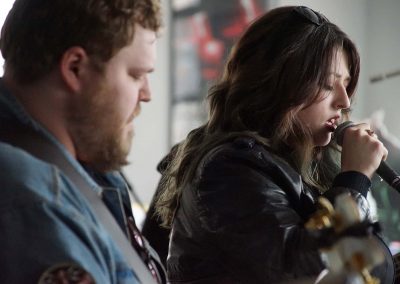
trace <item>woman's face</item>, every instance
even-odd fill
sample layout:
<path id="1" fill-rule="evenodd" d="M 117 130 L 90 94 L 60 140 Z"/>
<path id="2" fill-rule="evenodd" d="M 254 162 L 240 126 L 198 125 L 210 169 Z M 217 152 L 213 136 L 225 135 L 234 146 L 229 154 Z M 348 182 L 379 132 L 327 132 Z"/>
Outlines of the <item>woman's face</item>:
<path id="1" fill-rule="evenodd" d="M 325 146 L 330 142 L 332 134 L 336 128 L 341 116 L 341 110 L 346 109 L 350 107 L 350 101 L 346 89 L 351 79 L 349 73 L 347 55 L 341 50 L 338 51 L 333 59 L 332 69 L 328 78 L 319 95 L 320 99 L 309 106 L 301 110 L 298 115 L 299 120 L 309 129 L 312 135 L 314 146 Z"/>

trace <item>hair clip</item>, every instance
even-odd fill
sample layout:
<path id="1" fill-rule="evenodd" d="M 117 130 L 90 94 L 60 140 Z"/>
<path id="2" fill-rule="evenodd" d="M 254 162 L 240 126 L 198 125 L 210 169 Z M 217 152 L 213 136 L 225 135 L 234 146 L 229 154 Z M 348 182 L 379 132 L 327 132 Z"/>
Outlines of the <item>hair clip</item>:
<path id="1" fill-rule="evenodd" d="M 323 15 L 305 6 L 298 6 L 293 9 L 293 10 L 296 14 L 301 16 L 304 19 L 318 26 L 319 26 L 327 22 L 329 22 L 327 18 Z"/>

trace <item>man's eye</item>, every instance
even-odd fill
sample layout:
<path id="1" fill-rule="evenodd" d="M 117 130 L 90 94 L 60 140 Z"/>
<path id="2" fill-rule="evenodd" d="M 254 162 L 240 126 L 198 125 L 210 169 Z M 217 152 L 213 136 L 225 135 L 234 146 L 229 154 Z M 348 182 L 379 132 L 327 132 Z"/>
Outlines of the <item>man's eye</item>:
<path id="1" fill-rule="evenodd" d="M 142 76 L 138 75 L 131 75 L 131 76 L 135 81 L 139 81 L 140 80 Z"/>

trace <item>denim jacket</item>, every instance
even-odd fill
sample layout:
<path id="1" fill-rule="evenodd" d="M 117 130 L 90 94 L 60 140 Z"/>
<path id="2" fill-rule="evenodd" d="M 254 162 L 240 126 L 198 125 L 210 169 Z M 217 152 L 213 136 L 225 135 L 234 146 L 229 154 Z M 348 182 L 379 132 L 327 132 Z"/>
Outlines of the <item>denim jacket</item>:
<path id="1" fill-rule="evenodd" d="M 122 254 L 96 216 L 87 200 L 68 178 L 55 166 L 37 159 L 25 151 L 0 141 L 0 283 L 38 283 L 40 278 L 45 272 L 57 266 L 78 267 L 90 274 L 95 283 L 139 283 L 134 272 L 125 261 Z M 104 190 L 92 179 L 84 169 L 50 133 L 28 115 L 13 95 L 4 88 L 0 78 L 0 124 L 18 121 L 41 132 L 45 136 L 58 146 L 60 150 L 79 172 L 92 186 L 93 190 L 100 193 Z M 115 216 L 119 224 L 121 219 Z"/>

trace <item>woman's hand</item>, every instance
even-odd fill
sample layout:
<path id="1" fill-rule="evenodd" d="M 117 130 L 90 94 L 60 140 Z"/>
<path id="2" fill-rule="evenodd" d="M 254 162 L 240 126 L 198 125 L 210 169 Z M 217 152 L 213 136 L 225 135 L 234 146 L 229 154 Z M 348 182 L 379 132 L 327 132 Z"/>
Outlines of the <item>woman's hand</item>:
<path id="1" fill-rule="evenodd" d="M 370 125 L 366 123 L 362 123 L 353 126 L 346 129 L 343 135 L 341 162 L 341 171 L 357 171 L 362 173 L 371 179 L 372 176 L 379 166 L 381 161 L 386 159 L 388 152 L 386 148 L 381 141 L 379 141 L 376 135 L 373 131 L 370 130 Z"/>

